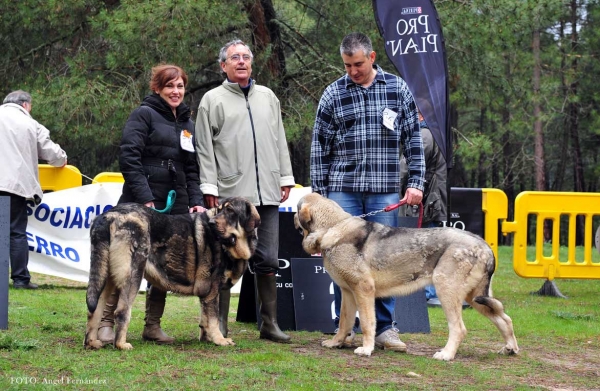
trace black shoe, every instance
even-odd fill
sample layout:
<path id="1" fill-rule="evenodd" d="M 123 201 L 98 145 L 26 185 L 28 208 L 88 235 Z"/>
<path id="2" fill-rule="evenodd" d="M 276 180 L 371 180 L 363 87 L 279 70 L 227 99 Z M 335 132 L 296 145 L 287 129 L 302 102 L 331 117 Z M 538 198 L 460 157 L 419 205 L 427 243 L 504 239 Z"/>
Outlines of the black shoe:
<path id="1" fill-rule="evenodd" d="M 14 284 L 13 287 L 15 289 L 26 289 L 33 290 L 38 289 L 38 285 L 30 282 L 26 284 Z"/>

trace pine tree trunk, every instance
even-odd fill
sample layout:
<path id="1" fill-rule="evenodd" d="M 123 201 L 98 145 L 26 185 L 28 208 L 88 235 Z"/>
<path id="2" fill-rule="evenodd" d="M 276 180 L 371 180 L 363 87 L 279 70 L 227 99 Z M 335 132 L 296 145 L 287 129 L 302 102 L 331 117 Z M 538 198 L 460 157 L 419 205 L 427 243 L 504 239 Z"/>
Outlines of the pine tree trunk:
<path id="1" fill-rule="evenodd" d="M 545 175 L 546 169 L 544 147 L 544 136 L 541 117 L 542 112 L 540 95 L 541 73 L 540 48 L 540 32 L 537 28 L 533 33 L 533 40 L 532 45 L 534 61 L 533 80 L 533 104 L 534 130 L 535 140 L 534 144 L 535 182 L 536 190 L 541 191 L 547 190 L 546 179 Z M 544 242 L 550 242 L 552 237 L 552 225 L 550 220 L 544 220 L 543 225 L 543 232 Z"/>
<path id="2" fill-rule="evenodd" d="M 284 80 L 286 65 L 285 58 L 279 25 L 275 22 L 276 14 L 271 0 L 249 0 L 246 4 L 246 9 L 253 33 L 253 48 L 257 53 L 261 53 L 270 48 L 271 52 L 266 65 L 272 79 Z"/>
<path id="3" fill-rule="evenodd" d="M 541 191 L 546 190 L 545 167 L 544 146 L 543 148 L 544 138 L 541 116 L 540 93 L 541 66 L 540 55 L 540 30 L 535 30 L 533 34 L 533 55 L 534 59 L 533 80 L 534 106 L 533 107 L 535 146 L 535 172 L 536 190 Z"/>

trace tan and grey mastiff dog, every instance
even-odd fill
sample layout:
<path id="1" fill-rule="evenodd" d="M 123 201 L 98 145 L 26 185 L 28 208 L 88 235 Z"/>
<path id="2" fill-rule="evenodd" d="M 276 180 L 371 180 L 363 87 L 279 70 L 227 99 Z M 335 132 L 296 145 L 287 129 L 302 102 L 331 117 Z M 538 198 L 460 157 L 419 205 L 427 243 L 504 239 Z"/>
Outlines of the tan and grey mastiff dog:
<path id="1" fill-rule="evenodd" d="M 492 297 L 491 279 L 495 269 L 494 253 L 483 239 L 468 232 L 452 228 L 411 229 L 405 228 L 395 228 L 353 217 L 334 202 L 313 192 L 300 199 L 294 220 L 296 228 L 301 229 L 303 236 L 303 249 L 310 254 L 321 253 L 324 261 L 324 267 L 342 291 L 342 299 L 339 330 L 333 338 L 322 343 L 326 347 L 343 347 L 353 326 L 355 314 L 358 308 L 363 334 L 363 346 L 356 349 L 355 354 L 369 356 L 373 350 L 376 325 L 374 302 L 375 298 L 407 295 L 431 283 L 435 286 L 449 325 L 449 338 L 446 346 L 432 357 L 441 360 L 452 360 L 466 334 L 466 329 L 462 319 L 462 304 L 464 300 L 494 323 L 504 338 L 505 345 L 499 353 L 516 354 L 519 350 L 513 329 L 512 320 L 504 312 L 502 303 Z"/>
<path id="2" fill-rule="evenodd" d="M 125 340 L 131 317 L 131 308 L 144 276 L 153 285 L 163 290 L 199 297 L 203 313 L 200 323 L 200 339 L 211 341 L 218 345 L 235 345 L 231 338 L 225 338 L 219 328 L 219 292 L 234 285 L 244 273 L 257 245 L 256 229 L 260 223 L 260 217 L 255 207 L 248 201 L 240 197 L 227 198 L 217 207 L 200 214 L 178 215 L 166 215 L 139 204 L 131 203 L 118 205 L 94 219 L 90 232 L 91 248 L 90 272 L 86 298 L 88 313 L 84 347 L 98 350 L 103 344 L 96 336 L 107 298 L 116 290 L 119 297 L 115 313 L 115 348 L 123 350 L 132 349 L 132 345 Z"/>

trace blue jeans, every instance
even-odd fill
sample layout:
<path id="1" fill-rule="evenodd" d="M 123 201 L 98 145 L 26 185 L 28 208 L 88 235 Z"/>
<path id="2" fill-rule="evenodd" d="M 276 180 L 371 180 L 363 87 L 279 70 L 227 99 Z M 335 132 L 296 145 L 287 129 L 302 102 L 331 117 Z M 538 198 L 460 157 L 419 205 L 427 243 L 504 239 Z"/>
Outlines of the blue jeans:
<path id="1" fill-rule="evenodd" d="M 428 285 L 425 287 L 425 291 L 426 299 L 428 300 L 433 298 L 437 298 L 437 293 L 435 287 L 432 285 Z"/>
<path id="2" fill-rule="evenodd" d="M 433 298 L 437 298 L 437 293 L 435 287 L 432 285 L 427 285 L 425 288 L 426 299 L 428 300 Z M 436 221 L 432 221 L 424 225 L 423 228 L 430 228 L 439 227 L 440 223 Z"/>
<path id="3" fill-rule="evenodd" d="M 355 216 L 357 216 L 374 211 L 380 210 L 391 204 L 395 204 L 399 202 L 399 193 L 373 193 L 351 192 L 328 192 L 328 198 L 336 202 L 347 212 Z M 376 336 L 393 327 L 395 323 L 394 320 L 395 298 L 391 297 L 389 298 L 379 298 L 375 300 L 376 324 Z M 396 210 L 389 212 L 381 212 L 374 215 L 366 217 L 366 221 L 376 222 L 390 226 L 397 227 L 398 223 L 398 212 Z M 339 324 L 339 320 L 341 301 L 341 290 L 334 282 L 334 307 L 336 318 L 334 322 L 337 329 Z"/>

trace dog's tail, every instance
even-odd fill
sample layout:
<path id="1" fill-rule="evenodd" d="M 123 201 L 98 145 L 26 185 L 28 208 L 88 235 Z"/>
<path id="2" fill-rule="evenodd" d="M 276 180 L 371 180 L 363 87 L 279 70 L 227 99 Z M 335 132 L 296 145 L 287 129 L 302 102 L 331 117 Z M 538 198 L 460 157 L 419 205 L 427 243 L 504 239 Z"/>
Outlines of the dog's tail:
<path id="1" fill-rule="evenodd" d="M 504 312 L 503 306 L 501 302 L 493 298 L 492 290 L 491 285 L 492 278 L 495 271 L 496 265 L 496 261 L 494 253 L 490 250 L 491 255 L 486 262 L 486 270 L 487 278 L 485 278 L 485 282 L 484 295 L 478 296 L 473 299 L 476 303 L 481 304 L 487 307 L 495 314 L 500 314 Z"/>
<path id="2" fill-rule="evenodd" d="M 104 214 L 95 218 L 92 224 L 90 232 L 90 244 L 91 244 L 89 280 L 87 289 L 86 300 L 88 310 L 91 314 L 96 310 L 99 298 L 105 286 L 109 272 L 109 260 L 111 220 Z"/>
<path id="3" fill-rule="evenodd" d="M 487 277 L 485 280 L 486 283 L 484 288 L 485 296 L 493 297 L 492 291 L 491 284 L 493 276 L 495 272 L 496 264 L 496 260 L 495 255 L 489 247 L 489 255 L 486 262 L 485 266 L 485 270 Z"/>
<path id="4" fill-rule="evenodd" d="M 486 296 L 478 296 L 473 299 L 476 303 L 481 304 L 489 308 L 493 314 L 498 315 L 500 315 L 504 313 L 504 308 L 502 303 L 498 300 L 492 297 Z"/>

